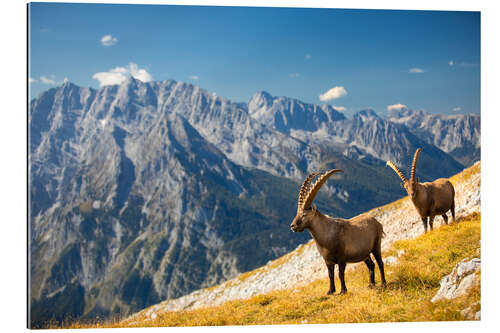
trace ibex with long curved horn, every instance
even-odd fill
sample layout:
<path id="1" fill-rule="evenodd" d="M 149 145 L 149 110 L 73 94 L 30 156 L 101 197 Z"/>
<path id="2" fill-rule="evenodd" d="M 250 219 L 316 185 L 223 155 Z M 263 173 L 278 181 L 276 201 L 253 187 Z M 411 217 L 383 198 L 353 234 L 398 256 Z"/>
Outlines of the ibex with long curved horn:
<path id="1" fill-rule="evenodd" d="M 450 209 L 454 222 L 455 220 L 455 203 L 454 199 L 455 193 L 454 187 L 448 179 L 441 178 L 431 182 L 420 183 L 415 176 L 416 165 L 422 148 L 418 148 L 415 152 L 411 168 L 410 179 L 406 179 L 401 171 L 391 161 L 387 161 L 387 165 L 391 167 L 402 180 L 401 186 L 406 189 L 408 195 L 412 201 L 422 220 L 424 227 L 426 233 L 428 222 L 432 231 L 433 229 L 433 221 L 435 216 L 440 215 L 442 216 L 446 224 L 448 224 L 448 217 L 446 214 Z"/>
<path id="2" fill-rule="evenodd" d="M 370 287 L 375 286 L 375 265 L 369 256 L 371 252 L 374 256 L 380 270 L 382 285 L 386 285 L 383 263 L 381 253 L 381 241 L 384 233 L 382 225 L 374 218 L 366 214 L 358 216 L 348 220 L 321 214 L 311 203 L 320 189 L 330 176 L 343 170 L 333 169 L 323 173 L 312 173 L 306 177 L 300 189 L 297 207 L 297 214 L 291 224 L 292 232 L 301 232 L 307 229 L 315 241 L 318 250 L 326 264 L 330 281 L 329 295 L 335 293 L 334 271 L 336 263 L 339 267 L 339 275 L 341 283 L 341 294 L 345 294 L 347 290 L 344 278 L 344 274 L 347 263 L 364 261 L 370 272 Z M 316 182 L 311 186 L 312 179 L 321 174 Z"/>

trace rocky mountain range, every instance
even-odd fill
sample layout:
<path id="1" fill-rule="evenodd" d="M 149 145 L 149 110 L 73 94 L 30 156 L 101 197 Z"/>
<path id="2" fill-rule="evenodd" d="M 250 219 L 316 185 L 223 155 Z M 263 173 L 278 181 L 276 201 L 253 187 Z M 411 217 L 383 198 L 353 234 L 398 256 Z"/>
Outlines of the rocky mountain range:
<path id="1" fill-rule="evenodd" d="M 275 97 L 260 91 L 247 103 L 236 103 L 193 85 L 174 81 L 147 82 L 129 78 L 120 85 L 105 86 L 97 90 L 79 87 L 69 82 L 45 92 L 29 104 L 29 272 L 30 322 L 35 327 L 51 319 L 122 316 L 163 300 L 181 296 L 197 289 L 217 284 L 283 255 L 308 239 L 306 234 L 298 236 L 291 233 L 288 226 L 295 212 L 296 198 L 301 181 L 308 172 L 336 167 L 346 170 L 344 174 L 334 176 L 319 196 L 317 202 L 325 213 L 348 217 L 403 196 L 398 179 L 384 163 L 389 158 L 406 169 L 417 146 L 423 148 L 418 171 L 421 180 L 450 176 L 465 167 L 454 156 L 441 149 L 410 125 L 382 118 L 371 110 L 361 111 L 350 120 L 328 105 L 317 106 L 286 97 Z M 479 135 L 478 123 L 471 121 L 473 139 L 464 141 L 463 156 L 472 161 L 467 144 Z M 442 131 L 452 133 L 455 127 L 442 121 Z M 450 134 L 440 138 L 441 145 L 445 146 Z M 460 151 L 460 142 L 455 140 L 454 152 Z"/>
<path id="2" fill-rule="evenodd" d="M 448 115 L 430 114 L 420 110 L 413 110 L 406 108 L 396 110 L 389 111 L 389 120 L 394 123 L 403 124 L 413 133 L 418 136 L 423 138 L 427 143 L 432 144 L 454 157 L 457 161 L 464 165 L 469 165 L 475 161 L 480 160 L 480 116 L 475 114 L 459 115 Z"/>

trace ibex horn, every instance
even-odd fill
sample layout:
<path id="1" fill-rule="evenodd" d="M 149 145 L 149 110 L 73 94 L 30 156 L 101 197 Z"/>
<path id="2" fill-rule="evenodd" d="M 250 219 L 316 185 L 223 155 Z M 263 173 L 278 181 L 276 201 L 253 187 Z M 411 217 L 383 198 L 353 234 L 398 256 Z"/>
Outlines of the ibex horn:
<path id="1" fill-rule="evenodd" d="M 395 164 L 390 161 L 388 161 L 387 160 L 386 165 L 392 168 L 401 179 L 404 182 L 408 181 L 407 180 L 403 174 L 400 170 Z"/>
<path id="2" fill-rule="evenodd" d="M 339 172 L 343 172 L 342 170 L 338 169 L 333 169 L 326 172 L 317 179 L 317 180 L 312 186 L 305 199 L 305 201 L 303 205 L 303 209 L 309 209 L 311 206 L 313 200 L 323 184 L 324 184 L 329 177 L 335 173 Z"/>
<path id="3" fill-rule="evenodd" d="M 303 207 L 303 205 L 306 193 L 309 191 L 310 185 L 312 181 L 317 175 L 321 174 L 321 172 L 313 172 L 307 176 L 302 185 L 299 192 L 297 208 L 298 213 L 302 211 Z"/>
<path id="4" fill-rule="evenodd" d="M 411 170 L 410 178 L 413 182 L 415 179 L 415 173 L 417 161 L 419 157 L 420 151 L 421 153 L 421 148 L 418 148 L 415 153 L 414 156 L 411 168 Z"/>

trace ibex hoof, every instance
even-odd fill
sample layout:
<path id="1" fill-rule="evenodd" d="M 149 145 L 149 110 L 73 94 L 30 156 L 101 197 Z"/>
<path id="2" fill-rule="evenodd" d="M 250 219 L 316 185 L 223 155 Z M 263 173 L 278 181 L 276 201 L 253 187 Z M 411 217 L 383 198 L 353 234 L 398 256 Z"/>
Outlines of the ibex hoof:
<path id="1" fill-rule="evenodd" d="M 340 295 L 345 295 L 347 292 L 347 290 L 341 290 L 339 294 Z"/>
<path id="2" fill-rule="evenodd" d="M 368 288 L 372 289 L 375 288 L 375 284 L 374 283 L 370 283 L 368 286 Z"/>
<path id="3" fill-rule="evenodd" d="M 331 290 L 327 292 L 327 295 L 331 295 L 335 294 L 335 290 L 331 291 Z"/>

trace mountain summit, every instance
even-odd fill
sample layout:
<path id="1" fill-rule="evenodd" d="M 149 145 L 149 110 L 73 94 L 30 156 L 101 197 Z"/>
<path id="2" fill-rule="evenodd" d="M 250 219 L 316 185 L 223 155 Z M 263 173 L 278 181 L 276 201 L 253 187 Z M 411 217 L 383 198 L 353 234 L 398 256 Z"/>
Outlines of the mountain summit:
<path id="1" fill-rule="evenodd" d="M 266 92 L 259 92 L 251 98 L 248 104 L 248 110 L 250 115 L 255 119 L 283 133 L 290 134 L 290 130 L 296 130 L 315 131 L 321 128 L 324 123 L 340 120 L 345 118 L 343 114 L 326 104 L 319 106 L 302 102 L 296 99 L 285 97 L 274 97 Z"/>

